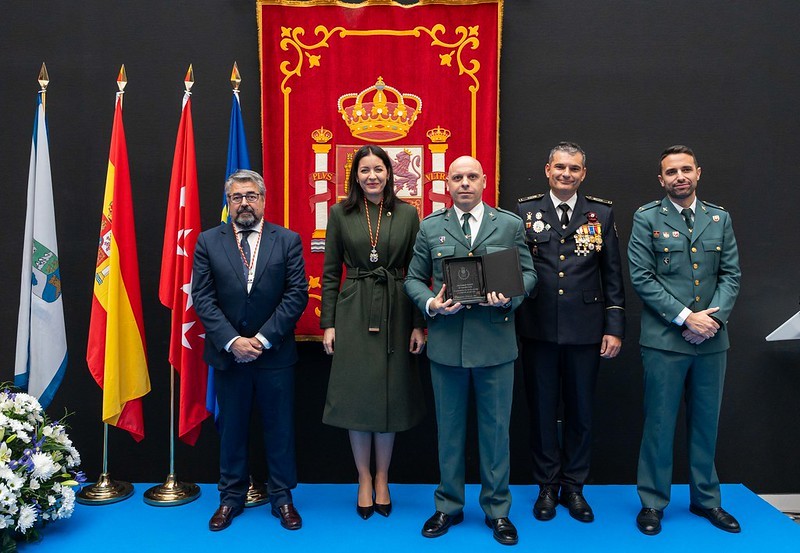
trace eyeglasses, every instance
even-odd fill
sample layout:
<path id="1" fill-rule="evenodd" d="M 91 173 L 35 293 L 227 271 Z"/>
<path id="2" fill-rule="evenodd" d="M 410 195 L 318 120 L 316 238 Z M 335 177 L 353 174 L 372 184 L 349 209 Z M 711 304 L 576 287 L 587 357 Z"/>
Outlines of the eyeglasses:
<path id="1" fill-rule="evenodd" d="M 242 203 L 242 201 L 246 199 L 248 203 L 256 203 L 263 194 L 252 192 L 245 194 L 233 194 L 228 196 L 230 203 L 238 205 Z"/>

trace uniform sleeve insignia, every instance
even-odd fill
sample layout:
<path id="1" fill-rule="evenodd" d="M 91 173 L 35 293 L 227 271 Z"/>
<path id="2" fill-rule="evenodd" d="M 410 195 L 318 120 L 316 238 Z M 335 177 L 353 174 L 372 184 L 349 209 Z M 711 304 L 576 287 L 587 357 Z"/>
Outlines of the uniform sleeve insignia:
<path id="1" fill-rule="evenodd" d="M 588 200 L 597 202 L 602 203 L 608 205 L 613 205 L 613 202 L 610 200 L 600 198 L 592 196 L 587 195 L 584 197 Z"/>
<path id="2" fill-rule="evenodd" d="M 541 199 L 544 195 L 544 193 L 538 193 L 540 194 L 536 194 L 526 197 L 520 198 L 518 199 L 518 203 L 523 203 L 528 201 Z"/>

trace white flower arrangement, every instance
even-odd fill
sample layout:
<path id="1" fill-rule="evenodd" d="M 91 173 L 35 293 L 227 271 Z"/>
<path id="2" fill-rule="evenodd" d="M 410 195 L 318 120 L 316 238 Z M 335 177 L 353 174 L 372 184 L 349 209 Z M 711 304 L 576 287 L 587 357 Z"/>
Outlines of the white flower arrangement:
<path id="1" fill-rule="evenodd" d="M 36 398 L 30 395 L 12 390 L 7 385 L 0 388 L 0 553 L 16 552 L 16 543 L 20 540 L 31 541 L 39 538 L 38 530 L 50 522 L 71 517 L 74 509 L 75 495 L 73 487 L 84 481 L 85 477 L 77 468 L 81 461 L 80 454 L 74 447 L 66 432 L 64 421 L 50 421 Z"/>

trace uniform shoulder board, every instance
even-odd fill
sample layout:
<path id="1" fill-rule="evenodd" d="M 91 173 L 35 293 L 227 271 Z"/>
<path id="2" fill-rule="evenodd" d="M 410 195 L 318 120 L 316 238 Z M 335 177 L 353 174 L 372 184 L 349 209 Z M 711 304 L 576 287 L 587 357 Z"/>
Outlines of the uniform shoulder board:
<path id="1" fill-rule="evenodd" d="M 518 199 L 518 203 L 523 203 L 528 201 L 541 199 L 546 194 L 542 193 L 538 193 L 540 194 L 536 194 L 526 197 L 520 198 Z"/>
<path id="2" fill-rule="evenodd" d="M 723 211 L 727 211 L 724 207 L 717 205 L 707 201 L 701 200 L 701 203 L 710 207 L 718 209 Z"/>
<path id="3" fill-rule="evenodd" d="M 497 212 L 512 216 L 513 217 L 517 219 L 521 219 L 521 217 L 516 213 L 496 206 L 494 207 L 490 207 L 490 209 L 492 209 L 496 211 Z"/>
<path id="4" fill-rule="evenodd" d="M 638 211 L 645 211 L 653 208 L 661 204 L 661 200 L 655 200 L 638 208 Z"/>
<path id="5" fill-rule="evenodd" d="M 443 215 L 447 210 L 447 208 L 441 208 L 429 214 L 423 218 L 423 220 Z"/>
<path id="6" fill-rule="evenodd" d="M 602 203 L 606 205 L 611 205 L 614 203 L 610 200 L 604 199 L 592 196 L 587 195 L 584 197 L 588 200 L 597 202 Z"/>

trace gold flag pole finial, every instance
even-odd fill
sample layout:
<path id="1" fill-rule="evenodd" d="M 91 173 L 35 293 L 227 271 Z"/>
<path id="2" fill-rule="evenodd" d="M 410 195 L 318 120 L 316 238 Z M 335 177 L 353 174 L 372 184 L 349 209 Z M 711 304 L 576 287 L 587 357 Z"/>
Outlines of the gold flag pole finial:
<path id="1" fill-rule="evenodd" d="M 241 78 L 237 63 L 236 64 L 236 60 L 233 65 L 230 81 L 234 91 L 239 91 L 239 86 L 241 82 Z"/>
<path id="2" fill-rule="evenodd" d="M 117 84 L 120 92 L 124 92 L 124 88 L 126 87 L 128 81 L 124 63 L 122 64 L 117 79 Z"/>
<path id="3" fill-rule="evenodd" d="M 38 82 L 41 87 L 41 92 L 45 92 L 49 83 L 49 75 L 45 64 L 43 61 L 38 78 Z"/>
<path id="4" fill-rule="evenodd" d="M 190 92 L 191 89 L 194 83 L 193 68 L 192 64 L 190 64 L 185 77 L 184 82 L 186 92 Z"/>

